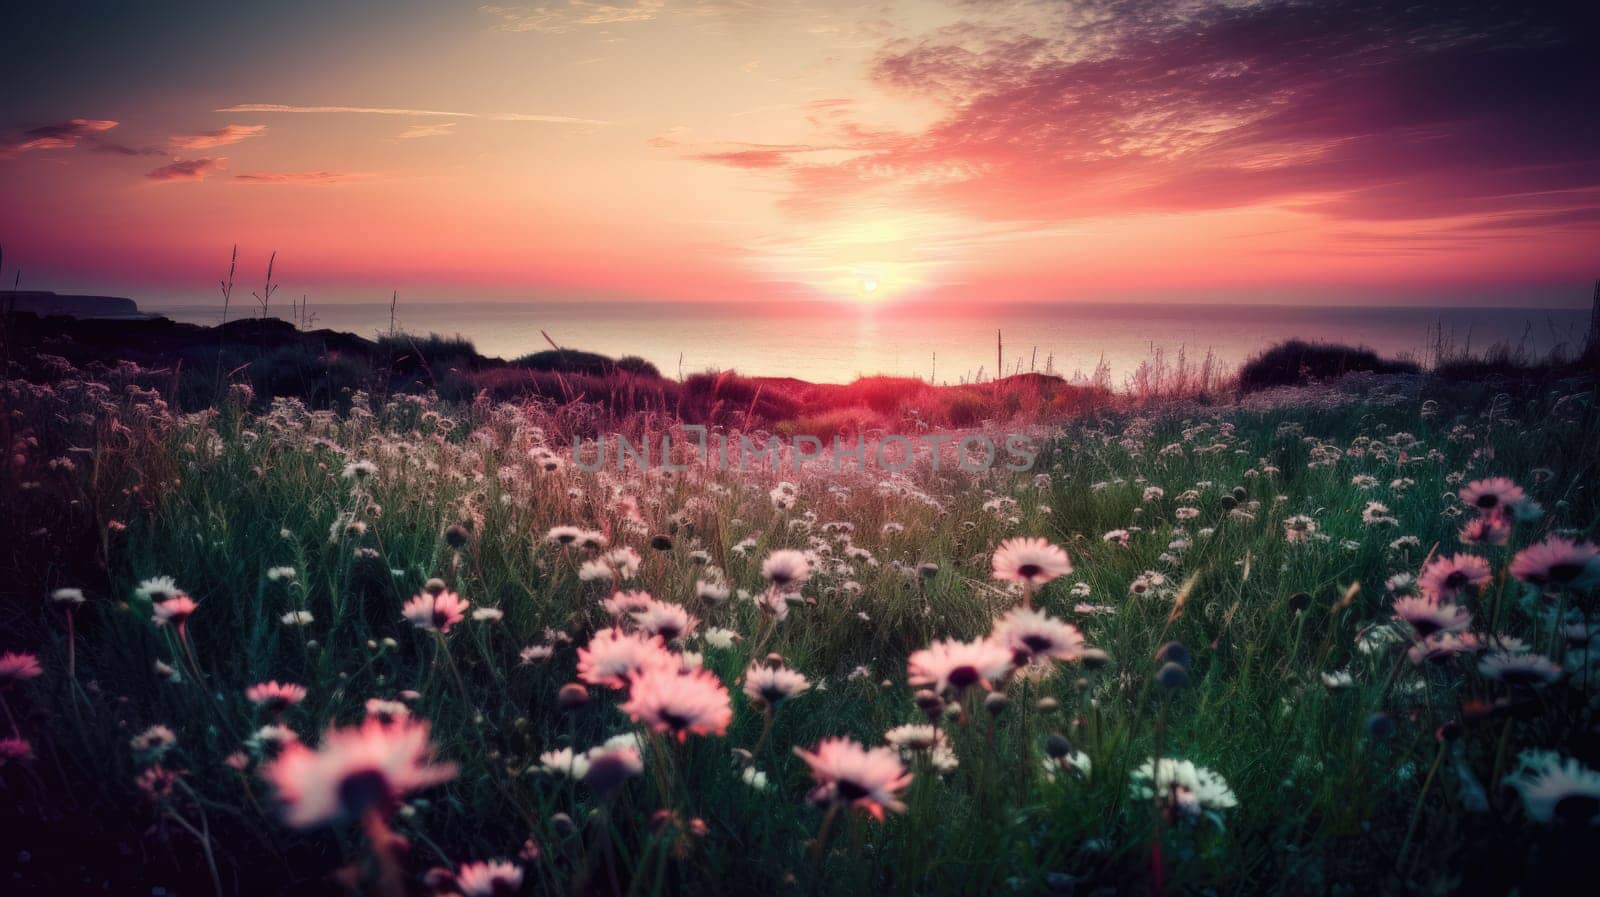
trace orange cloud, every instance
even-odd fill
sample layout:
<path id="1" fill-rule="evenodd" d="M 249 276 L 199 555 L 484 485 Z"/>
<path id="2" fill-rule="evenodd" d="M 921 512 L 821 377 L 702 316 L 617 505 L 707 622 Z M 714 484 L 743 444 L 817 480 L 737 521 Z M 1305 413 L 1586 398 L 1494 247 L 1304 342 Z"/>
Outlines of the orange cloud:
<path id="1" fill-rule="evenodd" d="M 34 128 L 13 136 L 0 143 L 0 155 L 12 155 L 17 153 L 44 150 L 73 148 L 82 140 L 118 127 L 118 121 L 75 118 L 63 122 Z"/>
<path id="2" fill-rule="evenodd" d="M 176 181 L 196 181 L 203 180 L 209 175 L 225 168 L 226 157 L 203 157 L 191 160 L 178 160 L 148 172 L 145 177 L 153 180 L 165 182 Z"/>
<path id="3" fill-rule="evenodd" d="M 256 184 L 292 184 L 311 185 L 330 184 L 366 178 L 366 174 L 326 171 L 264 173 L 253 173 L 236 175 L 234 180 Z"/>
<path id="4" fill-rule="evenodd" d="M 217 130 L 208 131 L 193 135 L 172 137 L 169 142 L 178 149 L 192 151 L 204 150 L 232 144 L 258 136 L 266 130 L 266 125 L 241 125 L 231 124 Z"/>

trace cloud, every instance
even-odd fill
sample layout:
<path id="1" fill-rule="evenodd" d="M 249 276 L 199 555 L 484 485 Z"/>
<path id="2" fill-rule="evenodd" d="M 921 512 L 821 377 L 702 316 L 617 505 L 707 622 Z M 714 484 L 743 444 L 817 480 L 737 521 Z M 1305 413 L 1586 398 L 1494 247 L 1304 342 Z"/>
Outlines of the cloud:
<path id="1" fill-rule="evenodd" d="M 160 147 L 151 146 L 147 147 L 133 147 L 110 141 L 95 136 L 87 142 L 87 148 L 92 152 L 126 156 L 166 155 L 167 151 Z"/>
<path id="2" fill-rule="evenodd" d="M 594 2 L 587 0 L 569 0 L 564 4 L 534 7 L 519 6 L 511 7 L 487 5 L 479 7 L 479 11 L 496 19 L 495 30 L 514 32 L 566 33 L 587 26 L 604 26 L 653 20 L 669 10 L 668 0 L 618 0 L 614 3 Z"/>
<path id="3" fill-rule="evenodd" d="M 497 19 L 495 30 L 518 32 L 566 33 L 582 26 L 608 25 L 652 20 L 666 8 L 666 0 L 635 0 L 631 3 L 620 0 L 618 4 L 593 3 L 582 0 L 572 0 L 564 6 L 517 7 L 481 6 L 480 11 Z"/>
<path id="4" fill-rule="evenodd" d="M 236 175 L 234 179 L 241 182 L 255 184 L 288 185 L 322 185 L 339 183 L 367 178 L 367 174 L 318 170 L 320 171 L 265 173 L 253 173 Z"/>
<path id="5" fill-rule="evenodd" d="M 953 213 L 988 221 L 1063 221 L 1133 213 L 1192 212 L 1265 205 L 1343 221 L 1419 220 L 1492 215 L 1504 220 L 1590 222 L 1600 194 L 1600 119 L 1571 113 L 1592 103 L 1593 84 L 1600 83 L 1600 56 L 1582 41 L 1581 12 L 1558 3 L 1523 4 L 1510 16 L 1505 8 L 1425 1 L 1402 5 L 1376 0 L 1261 0 L 1248 4 L 1175 0 L 1083 0 L 1077 3 L 969 3 L 963 22 L 880 45 L 869 71 L 877 86 L 943 110 L 931 125 L 914 131 L 872 127 L 850 104 L 812 105 L 804 112 L 817 132 L 813 142 L 853 150 L 839 159 L 718 147 L 694 157 L 708 163 L 766 172 L 789 182 L 788 207 L 817 215 L 874 202 Z"/>
<path id="6" fill-rule="evenodd" d="M 790 165 L 797 154 L 820 151 L 828 148 L 803 145 L 740 145 L 736 148 L 695 154 L 692 159 L 744 169 L 779 169 Z"/>
<path id="7" fill-rule="evenodd" d="M 192 151 L 204 150 L 232 144 L 258 136 L 266 130 L 266 125 L 242 125 L 230 124 L 220 129 L 187 136 L 173 136 L 169 142 L 178 149 Z"/>
<path id="8" fill-rule="evenodd" d="M 749 14 L 770 14 L 787 10 L 809 17 L 817 13 L 799 2 L 774 3 L 769 0 L 616 0 L 612 3 L 588 0 L 556 0 L 552 4 L 531 7 L 487 5 L 478 7 L 480 12 L 495 19 L 494 31 L 563 34 L 585 28 L 598 28 L 670 18 L 689 19 L 714 19 Z"/>
<path id="9" fill-rule="evenodd" d="M 150 179 L 163 182 L 180 181 L 202 181 L 209 175 L 225 169 L 226 157 L 202 157 L 190 160 L 177 160 L 148 172 L 145 176 Z"/>
<path id="10" fill-rule="evenodd" d="M 404 108 L 326 105 L 246 104 L 238 104 L 214 110 L 220 113 L 285 113 L 308 114 L 361 114 L 424 117 L 442 117 L 508 121 L 587 125 L 605 125 L 610 123 L 602 120 L 550 114 L 497 112 L 483 113 Z"/>
<path id="11" fill-rule="evenodd" d="M 75 148 L 83 140 L 95 141 L 97 136 L 118 126 L 118 121 L 75 118 L 66 121 L 34 128 L 9 136 L 0 142 L 0 155 L 10 156 L 19 153 L 46 150 Z"/>
<path id="12" fill-rule="evenodd" d="M 771 150 L 741 150 L 721 152 L 702 153 L 692 157 L 701 161 L 710 162 L 743 169 L 772 169 L 786 167 L 790 161 L 790 151 L 772 148 Z"/>
<path id="13" fill-rule="evenodd" d="M 441 123 L 425 123 L 412 125 L 404 131 L 397 135 L 397 139 L 402 140 L 418 139 L 453 135 L 455 122 L 443 122 Z"/>

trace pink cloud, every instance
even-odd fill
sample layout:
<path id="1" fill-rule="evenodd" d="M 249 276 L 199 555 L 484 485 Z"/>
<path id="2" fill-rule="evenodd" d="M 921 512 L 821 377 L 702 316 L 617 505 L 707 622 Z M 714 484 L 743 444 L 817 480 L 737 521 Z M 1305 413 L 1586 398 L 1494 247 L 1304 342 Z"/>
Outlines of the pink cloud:
<path id="1" fill-rule="evenodd" d="M 235 180 L 247 183 L 259 184 L 312 185 L 331 184 L 366 178 L 367 174 L 326 171 L 307 171 L 301 172 L 254 173 L 236 175 Z"/>
<path id="2" fill-rule="evenodd" d="M 58 149 L 69 149 L 77 146 L 80 141 L 108 131 L 118 126 L 118 121 L 75 118 L 64 122 L 33 128 L 14 135 L 0 142 L 0 155 L 12 155 L 23 152 Z"/>
<path id="3" fill-rule="evenodd" d="M 1180 213 L 1271 206 L 1343 221 L 1421 220 L 1488 215 L 1537 227 L 1553 222 L 1589 223 L 1600 202 L 1600 121 L 1569 113 L 1585 104 L 1600 63 L 1559 11 L 1541 10 L 1512 21 L 1490 11 L 1417 9 L 1371 0 L 1200 6 L 1162 0 L 1084 6 L 1089 26 L 1029 31 L 1012 16 L 974 20 L 880 48 L 871 76 L 883 88 L 942 106 L 942 116 L 922 130 L 892 131 L 865 125 L 849 102 L 814 103 L 804 111 L 822 143 L 856 151 L 844 160 L 819 160 L 780 150 L 711 150 L 693 156 L 703 162 L 771 173 L 789 182 L 788 208 L 820 216 L 891 197 L 895 204 L 998 222 L 1061 221 L 1144 213 Z"/>
<path id="4" fill-rule="evenodd" d="M 147 178 L 162 182 L 179 181 L 203 181 L 208 175 L 223 170 L 227 161 L 225 157 L 203 157 L 191 160 L 177 160 L 146 173 Z"/>
<path id="5" fill-rule="evenodd" d="M 261 135 L 266 129 L 266 125 L 245 125 L 229 124 L 220 129 L 184 136 L 174 136 L 169 140 L 172 145 L 181 150 L 196 151 L 209 149 L 232 144 Z"/>

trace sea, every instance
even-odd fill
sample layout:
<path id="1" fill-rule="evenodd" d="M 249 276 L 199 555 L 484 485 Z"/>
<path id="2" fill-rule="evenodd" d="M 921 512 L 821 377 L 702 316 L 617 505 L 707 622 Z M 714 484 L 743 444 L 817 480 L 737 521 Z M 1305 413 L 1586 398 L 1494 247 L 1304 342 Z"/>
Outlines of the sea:
<path id="1" fill-rule="evenodd" d="M 1366 346 L 1382 354 L 1432 364 L 1443 353 L 1478 352 L 1502 344 L 1529 357 L 1581 351 L 1589 323 L 1589 310 L 1520 308 L 1058 303 L 934 306 L 788 302 L 770 305 L 709 302 L 401 302 L 392 311 L 389 304 L 311 304 L 309 328 L 330 328 L 373 338 L 395 329 L 412 334 L 460 335 L 472 341 L 480 353 L 510 359 L 556 346 L 648 360 L 669 378 L 716 370 L 841 384 L 869 375 L 908 376 L 943 384 L 989 380 L 999 367 L 1006 374 L 1033 371 L 1088 378 L 1103 365 L 1113 385 L 1123 386 L 1144 363 L 1175 365 L 1180 354 L 1191 367 L 1209 357 L 1221 370 L 1232 370 L 1274 343 L 1292 338 Z M 145 306 L 146 310 L 181 321 L 211 325 L 223 319 L 220 305 Z M 250 306 L 233 306 L 230 317 L 260 312 Z M 273 316 L 294 318 L 287 304 Z"/>

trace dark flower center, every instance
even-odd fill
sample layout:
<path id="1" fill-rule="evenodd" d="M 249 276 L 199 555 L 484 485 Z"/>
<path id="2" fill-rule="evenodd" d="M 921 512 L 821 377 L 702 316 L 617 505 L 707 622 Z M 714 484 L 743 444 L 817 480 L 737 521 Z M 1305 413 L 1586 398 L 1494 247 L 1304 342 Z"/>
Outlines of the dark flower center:
<path id="1" fill-rule="evenodd" d="M 1584 565 L 1571 562 L 1560 562 L 1550 566 L 1548 573 L 1549 580 L 1554 583 L 1566 583 L 1577 579 L 1584 569 Z"/>
<path id="2" fill-rule="evenodd" d="M 339 784 L 337 793 L 341 804 L 350 815 L 360 817 L 372 809 L 387 814 L 395 801 L 395 796 L 388 780 L 382 771 L 375 769 L 366 769 L 353 772 L 345 776 Z"/>
<path id="3" fill-rule="evenodd" d="M 1451 572 L 1445 579 L 1444 582 L 1445 587 L 1451 589 L 1459 589 L 1463 587 L 1467 584 L 1468 580 L 1467 574 L 1460 570 Z"/>
<path id="4" fill-rule="evenodd" d="M 1020 576 L 1031 579 L 1041 574 L 1043 571 L 1040 565 L 1031 563 L 1027 563 L 1019 566 L 1017 571 Z"/>
<path id="5" fill-rule="evenodd" d="M 1476 507 L 1483 509 L 1489 509 L 1499 505 L 1499 499 L 1498 495 L 1491 493 L 1478 496 L 1476 503 Z"/>
<path id="6" fill-rule="evenodd" d="M 949 674 L 948 683 L 958 689 L 965 689 L 977 683 L 981 677 L 978 670 L 972 666 L 968 665 L 955 668 Z"/>
<path id="7" fill-rule="evenodd" d="M 870 790 L 855 782 L 845 779 L 840 779 L 837 783 L 837 790 L 840 797 L 847 802 L 853 802 L 870 795 Z"/>
<path id="8" fill-rule="evenodd" d="M 1543 681 L 1543 677 L 1533 670 L 1528 668 L 1509 668 L 1501 671 L 1501 678 L 1507 685 L 1515 687 L 1527 687 Z"/>
<path id="9" fill-rule="evenodd" d="M 606 754 L 593 761 L 590 765 L 585 777 L 586 784 L 601 794 L 609 794 L 624 782 L 631 773 L 627 763 L 621 758 L 610 754 Z"/>
<path id="10" fill-rule="evenodd" d="M 1054 640 L 1045 635 L 1036 633 L 1026 635 L 1022 638 L 1022 642 L 1032 653 L 1040 653 L 1049 649 L 1054 646 Z"/>
<path id="11" fill-rule="evenodd" d="M 1588 825 L 1600 812 L 1600 796 L 1579 793 L 1566 795 L 1554 805 L 1553 812 L 1554 818 L 1567 823 L 1577 825 Z"/>

